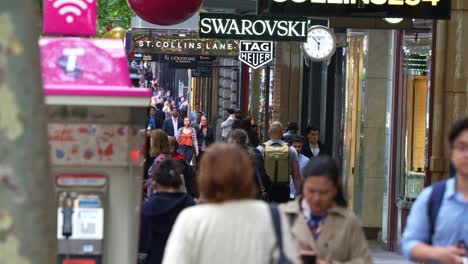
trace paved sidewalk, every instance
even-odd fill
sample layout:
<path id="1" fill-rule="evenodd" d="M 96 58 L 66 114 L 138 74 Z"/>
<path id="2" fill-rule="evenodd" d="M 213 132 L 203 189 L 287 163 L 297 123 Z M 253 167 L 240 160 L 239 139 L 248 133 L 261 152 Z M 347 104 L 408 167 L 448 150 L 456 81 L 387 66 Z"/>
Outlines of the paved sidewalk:
<path id="1" fill-rule="evenodd" d="M 372 254 L 374 258 L 374 264 L 409 264 L 412 263 L 406 260 L 400 255 L 396 253 L 392 252 L 385 251 L 378 249 L 372 250 Z"/>

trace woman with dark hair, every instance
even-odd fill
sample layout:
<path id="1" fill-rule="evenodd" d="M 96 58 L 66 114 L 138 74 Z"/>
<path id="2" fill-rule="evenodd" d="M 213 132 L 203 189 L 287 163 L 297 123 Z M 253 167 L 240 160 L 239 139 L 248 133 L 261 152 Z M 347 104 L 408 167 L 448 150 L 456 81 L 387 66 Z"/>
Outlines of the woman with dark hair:
<path id="1" fill-rule="evenodd" d="M 259 144 L 259 136 L 255 128 L 253 127 L 252 122 L 252 118 L 250 117 L 246 117 L 241 120 L 239 124 L 239 128 L 243 130 L 248 134 L 249 142 L 249 146 L 254 147 L 256 148 Z"/>
<path id="2" fill-rule="evenodd" d="M 309 162 L 304 169 L 303 174 L 302 195 L 295 200 L 281 206 L 282 211 L 287 215 L 292 225 L 292 234 L 298 242 L 302 257 L 306 258 L 310 255 L 315 255 L 317 259 L 317 264 L 341 263 L 356 264 L 362 264 L 373 263 L 367 242 L 358 219 L 352 210 L 347 209 L 347 203 L 342 190 L 338 165 L 333 159 L 327 156 L 323 156 Z"/>
<path id="3" fill-rule="evenodd" d="M 171 159 L 167 159 L 160 162 L 153 171 L 152 178 L 152 182 L 153 186 L 156 191 L 143 205 L 141 217 L 140 234 L 140 254 L 142 254 L 146 264 L 158 264 L 162 262 L 163 255 L 165 246 L 175 221 L 180 212 L 184 209 L 195 204 L 193 199 L 187 194 L 179 191 L 183 183 L 179 163 Z"/>
<path id="4" fill-rule="evenodd" d="M 214 143 L 215 139 L 214 133 L 213 129 L 209 126 L 207 117 L 204 115 L 202 115 L 200 121 L 201 121 L 199 127 L 195 128 L 197 129 L 197 133 L 199 149 L 199 154 L 196 159 L 196 165 L 198 169 L 199 165 L 199 164 L 204 153 L 210 145 Z"/>
<path id="5" fill-rule="evenodd" d="M 269 205 L 262 201 L 254 200 L 256 190 L 253 175 L 252 163 L 247 153 L 235 144 L 215 144 L 208 148 L 201 161 L 199 180 L 200 197 L 204 204 L 186 209 L 179 215 L 168 241 L 165 252 L 163 263 L 168 264 L 216 263 L 231 264 L 241 263 L 245 264 L 278 263 L 279 253 L 270 211 Z M 297 252 L 289 230 L 286 217 L 280 212 L 279 218 L 283 224 L 277 229 L 282 235 L 283 253 L 291 260 L 296 260 Z"/>
<path id="6" fill-rule="evenodd" d="M 270 201 L 271 181 L 265 169 L 263 157 L 259 150 L 253 147 L 249 146 L 249 140 L 247 132 L 241 129 L 234 129 L 229 133 L 228 143 L 232 144 L 236 144 L 246 151 L 249 155 L 251 159 L 254 170 L 254 178 L 257 188 L 257 198 L 262 199 L 266 201 Z"/>

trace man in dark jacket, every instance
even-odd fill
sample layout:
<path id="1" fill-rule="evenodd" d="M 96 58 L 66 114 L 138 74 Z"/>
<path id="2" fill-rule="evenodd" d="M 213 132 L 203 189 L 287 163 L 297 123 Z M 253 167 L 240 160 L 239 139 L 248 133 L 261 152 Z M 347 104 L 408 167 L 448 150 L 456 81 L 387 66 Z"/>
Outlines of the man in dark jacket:
<path id="1" fill-rule="evenodd" d="M 155 117 L 156 123 L 156 128 L 158 129 L 162 129 L 163 127 L 164 122 L 166 115 L 162 110 L 163 109 L 163 105 L 162 103 L 158 103 L 157 105 L 156 103 L 156 113 Z"/>
<path id="2" fill-rule="evenodd" d="M 298 126 L 297 122 L 289 122 L 287 126 L 287 132 L 283 134 L 283 141 L 287 142 L 290 146 L 292 144 L 292 140 L 297 134 L 298 130 Z"/>
<path id="3" fill-rule="evenodd" d="M 183 120 L 179 118 L 179 110 L 177 107 L 173 107 L 172 110 L 172 116 L 168 118 L 164 121 L 163 127 L 163 131 L 169 136 L 176 137 L 178 130 L 184 126 L 183 121 Z"/>
<path id="4" fill-rule="evenodd" d="M 309 126 L 306 130 L 306 135 L 307 141 L 304 145 L 302 149 L 302 154 L 306 156 L 306 157 L 310 159 L 323 155 L 329 155 L 328 151 L 325 146 L 320 141 L 320 132 L 319 128 L 311 126 Z"/>
<path id="5" fill-rule="evenodd" d="M 193 198 L 186 193 L 178 192 L 183 183 L 180 176 L 182 172 L 180 166 L 173 159 L 168 159 L 161 162 L 156 168 L 152 176 L 156 193 L 152 195 L 150 199 L 144 203 L 142 210 L 140 230 L 140 246 L 139 250 L 141 259 L 145 259 L 145 264 L 161 264 L 166 244 L 171 231 L 177 217 L 182 210 L 195 204 Z"/>

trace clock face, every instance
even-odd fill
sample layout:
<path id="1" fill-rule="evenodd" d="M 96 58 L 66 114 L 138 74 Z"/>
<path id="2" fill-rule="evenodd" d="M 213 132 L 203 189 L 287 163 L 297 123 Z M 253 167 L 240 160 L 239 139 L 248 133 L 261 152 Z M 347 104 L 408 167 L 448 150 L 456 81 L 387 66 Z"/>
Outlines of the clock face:
<path id="1" fill-rule="evenodd" d="M 321 26 L 315 26 L 308 30 L 308 36 L 307 41 L 303 45 L 304 52 L 313 60 L 318 61 L 323 61 L 327 59 L 332 56 L 335 51 L 336 45 L 335 38 L 332 32 L 328 28 Z"/>

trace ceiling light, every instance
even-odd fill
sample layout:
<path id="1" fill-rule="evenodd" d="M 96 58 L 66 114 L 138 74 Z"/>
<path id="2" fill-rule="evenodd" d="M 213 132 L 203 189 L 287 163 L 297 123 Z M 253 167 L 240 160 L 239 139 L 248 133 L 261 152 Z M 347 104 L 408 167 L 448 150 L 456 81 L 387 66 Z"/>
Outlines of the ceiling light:
<path id="1" fill-rule="evenodd" d="M 393 24 L 397 24 L 403 21 L 403 18 L 385 18 L 383 19 L 389 23 Z"/>

